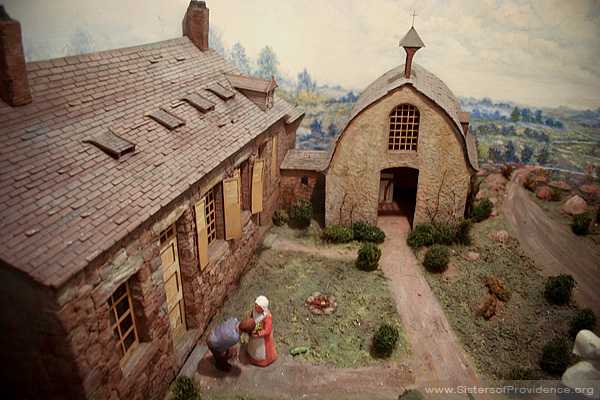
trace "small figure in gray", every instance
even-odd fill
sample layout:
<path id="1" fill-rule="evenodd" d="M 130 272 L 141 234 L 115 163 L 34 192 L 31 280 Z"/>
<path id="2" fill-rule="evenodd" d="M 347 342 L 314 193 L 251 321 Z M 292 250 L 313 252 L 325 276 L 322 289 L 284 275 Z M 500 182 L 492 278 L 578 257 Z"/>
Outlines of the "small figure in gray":
<path id="1" fill-rule="evenodd" d="M 235 357 L 236 352 L 231 348 L 237 344 L 242 333 L 251 333 L 254 329 L 256 324 L 253 318 L 247 318 L 239 322 L 237 318 L 233 317 L 215 326 L 207 338 L 207 345 L 214 357 L 216 368 L 222 371 L 229 372 L 232 368 L 228 361 L 231 358 Z"/>

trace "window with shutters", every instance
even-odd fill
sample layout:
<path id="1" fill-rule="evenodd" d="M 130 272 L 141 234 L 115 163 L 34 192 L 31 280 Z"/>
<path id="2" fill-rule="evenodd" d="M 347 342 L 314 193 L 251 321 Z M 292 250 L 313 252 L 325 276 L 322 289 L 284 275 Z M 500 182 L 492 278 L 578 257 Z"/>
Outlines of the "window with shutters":
<path id="1" fill-rule="evenodd" d="M 272 182 L 276 180 L 277 179 L 278 165 L 277 161 L 278 147 L 278 139 L 277 134 L 273 137 L 272 142 L 271 167 L 271 180 Z"/>
<path id="2" fill-rule="evenodd" d="M 215 189 L 213 186 L 207 193 L 203 198 L 204 204 L 205 221 L 206 225 L 207 235 L 209 245 L 215 241 L 217 237 L 216 230 L 216 218 L 215 195 Z"/>
<path id="3" fill-rule="evenodd" d="M 139 343 L 138 333 L 137 333 L 130 292 L 129 283 L 125 282 L 117 288 L 108 300 L 109 310 L 109 317 L 110 325 L 113 331 L 117 353 L 119 354 L 121 367 Z"/>
<path id="4" fill-rule="evenodd" d="M 420 115 L 417 108 L 408 104 L 402 104 L 393 109 L 389 116 L 389 133 L 388 150 L 413 151 L 417 151 L 418 136 L 420 120 Z"/>

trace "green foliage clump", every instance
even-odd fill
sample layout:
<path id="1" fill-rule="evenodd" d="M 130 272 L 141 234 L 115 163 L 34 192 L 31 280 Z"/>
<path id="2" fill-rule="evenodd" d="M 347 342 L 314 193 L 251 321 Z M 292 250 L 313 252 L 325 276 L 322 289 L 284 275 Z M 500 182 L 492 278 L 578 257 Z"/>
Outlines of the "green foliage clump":
<path id="1" fill-rule="evenodd" d="M 456 237 L 455 228 L 448 223 L 439 223 L 434 225 L 434 242 L 438 244 L 449 245 L 454 244 Z"/>
<path id="2" fill-rule="evenodd" d="M 588 233 L 591 222 L 591 218 L 586 212 L 574 215 L 571 227 L 573 232 L 578 235 L 584 235 Z"/>
<path id="3" fill-rule="evenodd" d="M 369 242 L 363 242 L 358 252 L 357 267 L 361 270 L 368 271 L 372 271 L 376 269 L 378 265 L 379 260 L 381 256 L 381 251 L 375 243 Z"/>
<path id="4" fill-rule="evenodd" d="M 305 229 L 309 227 L 313 216 L 313 209 L 312 204 L 309 200 L 305 199 L 301 199 L 294 203 L 290 206 L 290 210 L 289 217 L 294 221 L 298 228 Z"/>
<path id="5" fill-rule="evenodd" d="M 386 323 L 382 323 L 380 327 L 375 333 L 372 341 L 374 349 L 379 353 L 382 354 L 390 353 L 396 345 L 399 339 L 399 333 L 398 329 Z"/>
<path id="6" fill-rule="evenodd" d="M 551 374 L 562 374 L 568 367 L 571 361 L 570 349 L 568 343 L 563 339 L 555 339 L 548 343 L 543 347 L 542 354 L 540 361 L 540 367 L 545 371 Z"/>
<path id="7" fill-rule="evenodd" d="M 471 226 L 471 222 L 467 220 L 461 220 L 455 227 L 455 242 L 461 245 L 469 246 L 472 242 L 472 239 L 470 235 Z"/>
<path id="8" fill-rule="evenodd" d="M 427 251 L 425 255 L 423 263 L 425 268 L 431 272 L 443 272 L 447 267 L 450 260 L 450 249 L 446 246 L 438 244 L 433 244 Z"/>
<path id="9" fill-rule="evenodd" d="M 289 220 L 289 216 L 288 214 L 285 210 L 279 209 L 275 211 L 275 212 L 272 219 L 273 219 L 273 223 L 277 226 L 282 226 L 288 222 Z"/>
<path id="10" fill-rule="evenodd" d="M 200 400 L 200 389 L 198 384 L 193 378 L 183 375 L 181 375 L 176 378 L 174 386 L 172 390 L 174 396 L 174 400 Z"/>
<path id="11" fill-rule="evenodd" d="M 554 304 L 558 304 L 558 305 L 567 303 L 570 299 L 575 283 L 573 276 L 565 274 L 561 274 L 553 277 L 549 277 L 546 283 L 544 293 L 547 300 Z"/>
<path id="12" fill-rule="evenodd" d="M 471 216 L 475 221 L 480 222 L 488 218 L 491 214 L 493 207 L 493 203 L 488 199 L 484 199 L 471 210 Z"/>
<path id="13" fill-rule="evenodd" d="M 415 389 L 413 390 L 406 390 L 403 394 L 399 396 L 398 400 L 423 400 L 423 396 L 422 394 L 419 390 Z"/>
<path id="14" fill-rule="evenodd" d="M 323 239 L 330 243 L 346 243 L 352 241 L 354 238 L 354 231 L 347 227 L 340 225 L 327 225 L 323 231 L 321 235 Z"/>
<path id="15" fill-rule="evenodd" d="M 435 243 L 435 230 L 433 225 L 429 224 L 419 224 L 408 234 L 407 239 L 407 244 L 412 247 L 416 248 L 424 246 L 428 246 Z"/>
<path id="16" fill-rule="evenodd" d="M 594 312 L 591 308 L 586 308 L 578 311 L 572 318 L 570 324 L 570 328 L 569 333 L 574 339 L 580 330 L 588 330 L 592 331 L 595 329 L 597 322 L 597 318 Z"/>
<path id="17" fill-rule="evenodd" d="M 379 228 L 374 226 L 371 226 L 363 222 L 359 222 L 353 225 L 354 234 L 354 238 L 359 241 L 364 242 L 383 243 L 386 237 L 385 233 Z"/>

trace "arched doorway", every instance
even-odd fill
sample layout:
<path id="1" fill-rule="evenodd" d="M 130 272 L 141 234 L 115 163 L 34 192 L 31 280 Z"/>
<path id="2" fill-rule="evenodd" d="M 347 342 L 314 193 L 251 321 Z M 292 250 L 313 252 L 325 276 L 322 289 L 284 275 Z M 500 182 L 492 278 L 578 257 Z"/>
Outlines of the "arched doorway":
<path id="1" fill-rule="evenodd" d="M 419 171 L 418 169 L 403 167 L 386 169 L 381 171 L 379 196 L 378 215 L 402 215 L 406 217 L 411 227 L 412 227 L 415 213 Z"/>

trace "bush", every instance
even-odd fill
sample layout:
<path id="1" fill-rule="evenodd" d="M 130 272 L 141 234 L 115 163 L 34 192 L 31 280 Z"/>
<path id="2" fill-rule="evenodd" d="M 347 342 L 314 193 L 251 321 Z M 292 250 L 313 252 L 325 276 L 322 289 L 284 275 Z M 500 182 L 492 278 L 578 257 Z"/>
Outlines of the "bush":
<path id="1" fill-rule="evenodd" d="M 548 278 L 545 287 L 545 297 L 553 304 L 563 304 L 567 303 L 570 299 L 572 291 L 574 287 L 575 282 L 573 276 L 564 274 L 560 274 L 560 275 Z"/>
<path id="2" fill-rule="evenodd" d="M 357 267 L 362 270 L 367 271 L 372 271 L 376 269 L 378 265 L 378 262 L 381 256 L 381 251 L 375 243 L 369 242 L 363 242 L 358 252 Z"/>
<path id="3" fill-rule="evenodd" d="M 339 225 L 327 225 L 323 231 L 321 235 L 323 239 L 330 243 L 346 243 L 352 241 L 354 238 L 354 234 L 353 230 L 347 227 Z"/>
<path id="4" fill-rule="evenodd" d="M 591 218 L 586 212 L 575 215 L 573 218 L 572 225 L 572 230 L 575 234 L 580 235 L 584 235 L 588 233 L 591 222 Z"/>
<path id="5" fill-rule="evenodd" d="M 493 203 L 488 199 L 483 199 L 480 203 L 473 208 L 471 212 L 471 216 L 475 221 L 480 222 L 488 218 L 492 211 L 493 207 Z"/>
<path id="6" fill-rule="evenodd" d="M 413 390 L 406 390 L 403 394 L 399 396 L 398 400 L 423 400 L 423 396 L 422 394 L 419 390 L 415 389 Z"/>
<path id="7" fill-rule="evenodd" d="M 359 241 L 364 241 L 376 243 L 382 243 L 385 241 L 386 235 L 380 228 L 368 225 L 363 222 L 359 222 L 353 225 L 354 234 L 354 238 Z"/>
<path id="8" fill-rule="evenodd" d="M 593 331 L 595 328 L 597 323 L 597 319 L 594 311 L 590 308 L 586 308 L 580 310 L 575 314 L 571 320 L 570 324 L 570 328 L 569 332 L 572 338 L 575 338 L 577 334 L 580 330 L 588 330 Z"/>
<path id="9" fill-rule="evenodd" d="M 543 348 L 542 356 L 540 360 L 540 365 L 543 370 L 551 374 L 562 374 L 568 367 L 571 360 L 569 344 L 563 339 L 554 339 L 554 340 L 546 344 Z"/>
<path id="10" fill-rule="evenodd" d="M 438 244 L 433 244 L 427 251 L 425 255 L 423 263 L 426 269 L 432 272 L 442 272 L 446 269 L 450 259 L 450 249 L 446 246 Z"/>
<path id="11" fill-rule="evenodd" d="M 470 234 L 471 222 L 467 220 L 462 220 L 455 226 L 455 240 L 457 244 L 464 245 L 470 245 L 472 241 Z"/>
<path id="12" fill-rule="evenodd" d="M 398 329 L 386 323 L 382 323 L 380 327 L 375 333 L 372 340 L 373 346 L 378 353 L 382 354 L 389 353 L 393 350 L 397 343 L 399 339 L 399 333 Z"/>
<path id="13" fill-rule="evenodd" d="M 301 229 L 305 229 L 309 227 L 313 216 L 313 211 L 312 204 L 309 200 L 301 199 L 294 203 L 290 206 L 290 210 L 289 217 L 296 223 L 297 227 Z"/>
<path id="14" fill-rule="evenodd" d="M 511 175 L 513 171 L 513 170 L 512 166 L 507 166 L 509 165 L 502 167 L 501 172 L 502 176 L 508 180 L 510 180 Z"/>
<path id="15" fill-rule="evenodd" d="M 419 248 L 417 247 L 427 246 L 431 245 L 435 243 L 435 230 L 432 224 L 418 224 L 413 230 L 407 237 L 407 244 L 412 247 Z"/>
<path id="16" fill-rule="evenodd" d="M 184 375 L 181 375 L 176 378 L 175 383 L 173 388 L 174 400 L 200 400 L 200 390 L 198 385 L 196 381 L 192 378 Z"/>
<path id="17" fill-rule="evenodd" d="M 273 216 L 273 223 L 277 226 L 282 226 L 288 222 L 289 221 L 289 217 L 288 213 L 284 210 L 278 209 L 280 210 L 276 210 Z"/>
<path id="18" fill-rule="evenodd" d="M 562 197 L 560 193 L 559 192 L 555 190 L 551 190 L 547 195 L 545 199 L 545 200 L 550 201 L 560 201 Z"/>
<path id="19" fill-rule="evenodd" d="M 448 223 L 440 223 L 434 225 L 434 243 L 448 245 L 454 244 L 456 238 L 455 229 L 453 226 Z"/>
<path id="20" fill-rule="evenodd" d="M 524 188 L 525 188 L 535 193 L 535 191 L 537 188 L 539 183 L 538 182 L 532 174 L 528 174 L 525 178 L 523 184 Z"/>

